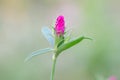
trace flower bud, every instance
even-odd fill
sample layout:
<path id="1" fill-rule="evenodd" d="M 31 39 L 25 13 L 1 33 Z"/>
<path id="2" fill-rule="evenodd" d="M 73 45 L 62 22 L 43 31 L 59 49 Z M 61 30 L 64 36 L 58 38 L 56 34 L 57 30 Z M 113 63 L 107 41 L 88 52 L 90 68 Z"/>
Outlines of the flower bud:
<path id="1" fill-rule="evenodd" d="M 55 34 L 58 36 L 63 36 L 64 34 L 65 29 L 65 25 L 64 16 L 61 15 L 57 17 L 55 26 L 54 31 L 55 29 Z"/>

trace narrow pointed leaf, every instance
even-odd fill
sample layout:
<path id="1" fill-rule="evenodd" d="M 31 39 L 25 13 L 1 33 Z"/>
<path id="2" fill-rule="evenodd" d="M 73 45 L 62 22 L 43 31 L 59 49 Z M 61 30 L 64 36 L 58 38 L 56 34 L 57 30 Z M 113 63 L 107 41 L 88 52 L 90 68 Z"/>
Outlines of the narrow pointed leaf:
<path id="1" fill-rule="evenodd" d="M 49 48 L 44 48 L 46 49 L 42 49 L 32 52 L 25 60 L 25 62 L 29 60 L 35 56 L 36 56 L 47 53 L 53 51 L 53 49 Z"/>
<path id="2" fill-rule="evenodd" d="M 62 45 L 58 48 L 57 52 L 58 54 L 67 49 L 68 49 L 82 41 L 84 39 L 91 39 L 83 36 L 81 37 L 80 37 L 76 39 Z"/>
<path id="3" fill-rule="evenodd" d="M 47 39 L 51 46 L 54 46 L 54 39 L 52 35 L 52 31 L 47 27 L 43 27 L 42 30 L 42 32 L 46 39 Z"/>

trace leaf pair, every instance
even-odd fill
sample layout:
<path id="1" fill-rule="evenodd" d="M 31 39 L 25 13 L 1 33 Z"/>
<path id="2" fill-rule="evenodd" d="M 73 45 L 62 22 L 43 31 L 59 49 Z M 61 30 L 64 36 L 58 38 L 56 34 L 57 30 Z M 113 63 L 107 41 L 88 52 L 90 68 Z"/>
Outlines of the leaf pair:
<path id="1" fill-rule="evenodd" d="M 25 61 L 27 61 L 31 59 L 32 57 L 37 56 L 41 54 L 48 53 L 49 52 L 53 52 L 51 51 L 55 52 L 56 56 L 57 56 L 63 51 L 70 48 L 75 45 L 82 41 L 82 40 L 86 39 L 90 39 L 91 41 L 91 38 L 84 37 L 84 36 L 76 38 L 76 39 L 69 41 L 70 40 L 65 38 L 66 39 L 62 38 L 64 39 L 60 38 L 62 39 L 58 40 L 57 45 L 57 48 L 55 44 L 56 44 L 56 43 L 54 38 L 56 37 L 53 37 L 52 31 L 47 27 L 43 27 L 45 28 L 42 28 L 42 32 L 45 37 L 52 46 L 52 48 L 47 48 L 38 50 L 34 52 L 27 57 Z M 68 40 L 66 41 L 64 43 L 64 40 Z M 69 36 L 67 37 L 69 38 Z"/>
<path id="2" fill-rule="evenodd" d="M 52 33 L 52 31 L 47 27 L 43 27 L 42 30 L 41 30 L 44 36 L 48 41 L 53 48 L 54 45 L 54 39 Z M 32 52 L 25 60 L 25 62 L 31 59 L 32 57 L 40 55 L 46 53 L 53 51 L 55 50 L 52 48 L 44 48 L 46 49 L 42 49 Z"/>

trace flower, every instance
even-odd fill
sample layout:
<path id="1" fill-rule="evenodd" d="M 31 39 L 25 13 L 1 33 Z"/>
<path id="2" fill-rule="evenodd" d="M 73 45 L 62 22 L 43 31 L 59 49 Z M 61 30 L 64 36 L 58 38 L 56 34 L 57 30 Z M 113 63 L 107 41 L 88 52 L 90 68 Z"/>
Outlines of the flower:
<path id="1" fill-rule="evenodd" d="M 110 76 L 108 80 L 117 80 L 115 76 Z"/>
<path id="2" fill-rule="evenodd" d="M 65 25 L 64 16 L 61 15 L 57 17 L 55 26 L 54 31 L 55 29 L 55 34 L 58 36 L 64 35 L 65 27 Z"/>

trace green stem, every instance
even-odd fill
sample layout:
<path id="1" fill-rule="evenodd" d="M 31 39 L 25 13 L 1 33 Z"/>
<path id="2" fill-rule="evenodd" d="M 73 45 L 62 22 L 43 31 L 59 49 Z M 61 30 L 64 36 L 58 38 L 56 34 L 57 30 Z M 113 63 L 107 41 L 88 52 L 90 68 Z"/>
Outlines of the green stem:
<path id="1" fill-rule="evenodd" d="M 56 60 L 57 58 L 54 53 L 53 58 L 53 62 L 52 66 L 51 79 L 49 80 L 54 80 L 55 70 Z"/>

